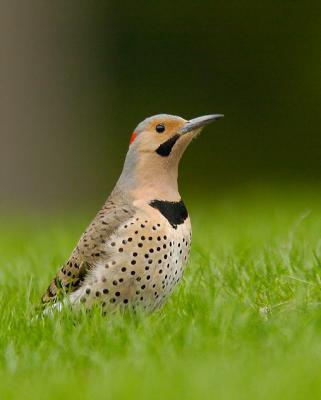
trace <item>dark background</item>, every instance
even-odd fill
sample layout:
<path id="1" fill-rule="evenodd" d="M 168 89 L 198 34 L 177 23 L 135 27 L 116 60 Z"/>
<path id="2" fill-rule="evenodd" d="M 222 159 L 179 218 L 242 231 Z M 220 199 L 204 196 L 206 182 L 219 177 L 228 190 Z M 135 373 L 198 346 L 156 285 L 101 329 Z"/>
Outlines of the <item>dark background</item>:
<path id="1" fill-rule="evenodd" d="M 63 207 L 76 202 L 81 206 L 90 201 L 103 200 L 111 189 L 120 172 L 130 136 L 137 123 L 147 116 L 162 112 L 180 115 L 189 118 L 209 113 L 224 113 L 226 117 L 206 130 L 185 155 L 181 169 L 182 187 L 197 194 L 250 184 L 258 185 L 275 182 L 279 184 L 320 183 L 321 177 L 321 3 L 305 1 L 137 1 L 133 2 L 111 1 L 5 1 L 0 4 L 0 207 Z"/>

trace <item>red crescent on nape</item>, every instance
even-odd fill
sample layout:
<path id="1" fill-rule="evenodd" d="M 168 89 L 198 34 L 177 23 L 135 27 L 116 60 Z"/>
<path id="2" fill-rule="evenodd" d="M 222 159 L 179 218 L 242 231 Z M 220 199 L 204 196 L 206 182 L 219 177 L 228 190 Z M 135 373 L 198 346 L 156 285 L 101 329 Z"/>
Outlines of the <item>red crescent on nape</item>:
<path id="1" fill-rule="evenodd" d="M 129 145 L 131 145 L 133 143 L 137 136 L 136 132 L 133 132 L 130 138 Z"/>

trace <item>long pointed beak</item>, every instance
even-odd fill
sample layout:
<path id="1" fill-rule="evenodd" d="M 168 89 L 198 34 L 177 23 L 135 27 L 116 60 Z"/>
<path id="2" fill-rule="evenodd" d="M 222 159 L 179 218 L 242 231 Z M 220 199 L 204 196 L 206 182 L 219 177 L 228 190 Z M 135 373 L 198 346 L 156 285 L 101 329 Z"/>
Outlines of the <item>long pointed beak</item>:
<path id="1" fill-rule="evenodd" d="M 190 120 L 185 123 L 178 133 L 182 135 L 195 130 L 199 129 L 212 122 L 220 118 L 222 118 L 225 116 L 222 114 L 213 114 L 211 115 L 207 115 L 195 118 Z"/>

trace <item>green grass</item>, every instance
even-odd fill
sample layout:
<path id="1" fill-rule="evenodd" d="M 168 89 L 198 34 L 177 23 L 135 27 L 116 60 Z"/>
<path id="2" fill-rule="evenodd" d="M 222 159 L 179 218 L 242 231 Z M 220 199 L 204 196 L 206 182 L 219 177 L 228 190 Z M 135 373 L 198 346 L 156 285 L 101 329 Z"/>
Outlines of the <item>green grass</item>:
<path id="1" fill-rule="evenodd" d="M 294 190 L 261 190 L 257 193 L 244 188 L 241 193 L 228 193 L 218 198 L 214 195 L 202 199 L 187 198 L 193 224 L 193 248 L 185 277 L 167 304 L 159 311 L 149 316 L 117 314 L 104 319 L 96 309 L 90 314 L 73 315 L 67 309 L 51 318 L 37 318 L 37 307 L 40 296 L 59 265 L 68 255 L 93 212 L 82 215 L 40 216 L 3 217 L 0 221 L 0 399 L 6 399 L 178 399 L 304 399 L 321 398 L 321 192 L 303 187 Z"/>

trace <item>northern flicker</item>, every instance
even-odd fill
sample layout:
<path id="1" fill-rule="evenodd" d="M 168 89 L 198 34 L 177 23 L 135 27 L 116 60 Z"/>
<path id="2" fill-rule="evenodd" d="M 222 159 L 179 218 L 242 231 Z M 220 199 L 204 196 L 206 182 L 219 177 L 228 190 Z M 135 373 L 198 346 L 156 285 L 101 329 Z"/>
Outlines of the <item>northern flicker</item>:
<path id="1" fill-rule="evenodd" d="M 179 194 L 177 181 L 179 161 L 187 146 L 199 133 L 204 126 L 221 117 L 220 114 L 208 115 L 189 120 L 176 116 L 161 114 L 146 119 L 137 126 L 130 139 L 130 143 L 123 169 L 117 184 L 102 208 L 85 231 L 68 260 L 59 271 L 42 298 L 43 303 L 60 303 L 67 300 L 72 306 L 82 304 L 88 309 L 97 302 L 101 306 L 104 314 L 116 308 L 143 308 L 150 312 L 161 306 L 180 280 L 189 255 L 191 242 L 191 224 L 188 212 Z"/>

